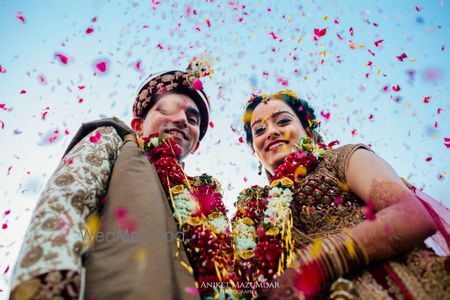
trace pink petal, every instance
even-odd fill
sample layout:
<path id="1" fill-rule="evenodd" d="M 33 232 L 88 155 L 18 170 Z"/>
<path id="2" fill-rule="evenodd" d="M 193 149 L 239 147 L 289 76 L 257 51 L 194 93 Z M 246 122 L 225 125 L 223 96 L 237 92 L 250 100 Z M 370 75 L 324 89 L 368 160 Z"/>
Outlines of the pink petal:
<path id="1" fill-rule="evenodd" d="M 127 215 L 127 210 L 125 208 L 121 207 L 117 208 L 117 209 L 115 213 L 116 218 L 121 219 L 125 218 Z"/>
<path id="2" fill-rule="evenodd" d="M 201 90 L 203 87 L 203 85 L 200 79 L 198 78 L 197 78 L 193 81 L 192 86 L 194 89 L 195 90 Z"/>
<path id="3" fill-rule="evenodd" d="M 378 40 L 374 42 L 375 46 L 377 47 L 385 40 Z"/>
<path id="4" fill-rule="evenodd" d="M 141 66 L 141 62 L 139 59 L 134 65 L 135 70 L 139 72 L 142 72 L 143 71 Z"/>
<path id="5" fill-rule="evenodd" d="M 450 149 L 450 138 L 446 137 L 444 139 L 444 144 L 446 147 L 446 148 Z"/>
<path id="6" fill-rule="evenodd" d="M 431 155 L 430 157 L 428 157 L 424 160 L 427 162 L 431 161 L 432 159 Z"/>
<path id="7" fill-rule="evenodd" d="M 98 130 L 95 134 L 96 135 L 90 136 L 90 142 L 94 143 L 98 143 L 101 139 L 101 134 Z"/>
<path id="8" fill-rule="evenodd" d="M 26 24 L 26 20 L 25 19 L 20 12 L 16 14 L 16 18 L 24 24 Z"/>
<path id="9" fill-rule="evenodd" d="M 367 205 L 362 208 L 362 210 L 367 220 L 372 221 L 376 219 L 375 210 L 375 208 L 372 202 L 370 201 L 368 201 Z"/>
<path id="10" fill-rule="evenodd" d="M 38 79 L 41 84 L 46 84 L 46 79 L 45 75 L 41 74 L 39 76 L 38 74 Z"/>
<path id="11" fill-rule="evenodd" d="M 26 90 L 21 90 L 20 94 L 26 94 Z"/>
<path id="12" fill-rule="evenodd" d="M 90 34 L 94 32 L 94 28 L 92 27 L 88 27 L 85 32 L 87 33 L 85 34 Z"/>
<path id="13" fill-rule="evenodd" d="M 69 60 L 69 57 L 66 55 L 62 53 L 55 53 L 55 55 L 54 56 L 59 59 L 59 60 L 62 64 L 67 65 Z"/>
<path id="14" fill-rule="evenodd" d="M 283 87 L 284 86 L 288 86 L 288 80 L 281 77 L 279 77 L 278 79 L 277 77 L 277 82 L 281 83 Z"/>
<path id="15" fill-rule="evenodd" d="M 212 128 L 214 128 L 214 123 L 213 122 L 209 122 L 209 126 Z"/>
<path id="16" fill-rule="evenodd" d="M 1 65 L 0 66 L 0 73 L 4 74 L 5 72 L 6 74 L 6 69 Z"/>
<path id="17" fill-rule="evenodd" d="M 333 200 L 335 201 L 333 201 L 336 206 L 339 206 L 343 201 L 343 196 L 344 195 L 340 194 Z"/>
<path id="18" fill-rule="evenodd" d="M 423 98 L 423 102 L 425 103 L 429 103 L 430 99 L 430 96 L 426 96 Z"/>
<path id="19" fill-rule="evenodd" d="M 238 141 L 240 142 L 238 143 L 244 143 L 243 137 L 241 137 L 243 136 L 239 137 Z"/>
<path id="20" fill-rule="evenodd" d="M 324 113 L 326 112 L 322 111 L 320 113 L 322 117 L 323 117 L 328 121 L 330 117 L 330 112 Z"/>
<path id="21" fill-rule="evenodd" d="M 2 226 L 3 231 L 4 230 L 8 228 L 7 224 L 5 222 Z"/>
<path id="22" fill-rule="evenodd" d="M 401 90 L 400 86 L 397 84 L 393 86 L 392 89 L 394 92 L 397 92 Z"/>
<path id="23" fill-rule="evenodd" d="M 187 293 L 192 296 L 200 296 L 200 293 L 198 289 L 194 287 L 185 287 L 185 289 L 186 293 Z"/>
<path id="24" fill-rule="evenodd" d="M 277 37 L 275 33 L 273 32 L 269 32 L 269 36 L 270 34 L 273 39 L 277 39 Z"/>
<path id="25" fill-rule="evenodd" d="M 349 31 L 351 36 L 355 35 L 354 34 L 354 32 L 353 27 L 350 27 Z"/>
<path id="26" fill-rule="evenodd" d="M 396 56 L 396 57 L 399 61 L 403 62 L 404 59 L 408 57 L 407 56 L 405 53 L 403 53 L 399 56 Z"/>
<path id="27" fill-rule="evenodd" d="M 73 158 L 67 158 L 69 159 L 64 159 L 64 161 L 63 161 L 65 165 L 69 165 L 73 164 Z"/>
<path id="28" fill-rule="evenodd" d="M 205 21 L 208 27 L 211 27 L 211 23 L 209 19 L 210 18 L 206 18 L 206 20 Z"/>
<path id="29" fill-rule="evenodd" d="M 95 70 L 102 74 L 106 73 L 108 70 L 108 61 L 106 60 L 100 59 L 102 60 L 96 60 L 98 61 L 94 62 Z"/>

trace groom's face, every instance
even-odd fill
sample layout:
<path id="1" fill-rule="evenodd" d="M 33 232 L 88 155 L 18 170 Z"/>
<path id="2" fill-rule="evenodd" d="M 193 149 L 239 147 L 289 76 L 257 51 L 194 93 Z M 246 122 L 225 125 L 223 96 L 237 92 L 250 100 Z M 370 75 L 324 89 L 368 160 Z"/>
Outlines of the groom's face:
<path id="1" fill-rule="evenodd" d="M 184 94 L 168 93 L 160 97 L 147 113 L 145 119 L 139 118 L 134 118 L 132 123 L 133 129 L 145 137 L 155 133 L 164 138 L 171 138 L 182 148 L 181 159 L 194 152 L 197 148 L 199 144 L 200 120 L 200 114 L 197 106 L 191 98 Z"/>

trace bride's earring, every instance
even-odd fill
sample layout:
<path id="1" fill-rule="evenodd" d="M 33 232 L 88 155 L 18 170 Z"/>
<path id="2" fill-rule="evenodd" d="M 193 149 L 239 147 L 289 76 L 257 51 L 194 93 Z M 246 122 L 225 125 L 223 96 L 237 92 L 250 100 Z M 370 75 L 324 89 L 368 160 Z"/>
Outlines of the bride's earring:
<path id="1" fill-rule="evenodd" d="M 262 164 L 260 161 L 258 168 L 258 175 L 261 176 L 262 174 Z"/>

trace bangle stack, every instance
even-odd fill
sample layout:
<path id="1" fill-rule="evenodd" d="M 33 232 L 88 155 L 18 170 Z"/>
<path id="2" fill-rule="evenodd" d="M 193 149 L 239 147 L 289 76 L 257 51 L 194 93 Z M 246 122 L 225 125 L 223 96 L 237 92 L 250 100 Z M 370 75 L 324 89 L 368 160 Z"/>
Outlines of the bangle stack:
<path id="1" fill-rule="evenodd" d="M 321 239 L 315 240 L 297 253 L 298 279 L 296 286 L 303 294 L 317 294 L 323 286 L 351 271 L 365 266 L 369 264 L 368 256 L 358 241 L 347 228 L 341 231 L 343 232 Z M 307 287 L 305 284 L 307 281 Z"/>

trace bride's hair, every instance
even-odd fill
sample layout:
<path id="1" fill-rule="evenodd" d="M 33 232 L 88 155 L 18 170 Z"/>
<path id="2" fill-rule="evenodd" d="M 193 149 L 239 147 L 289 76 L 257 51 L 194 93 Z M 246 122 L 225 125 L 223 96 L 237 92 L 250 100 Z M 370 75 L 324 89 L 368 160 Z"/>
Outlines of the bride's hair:
<path id="1" fill-rule="evenodd" d="M 244 128 L 246 136 L 246 141 L 249 146 L 253 149 L 253 139 L 250 122 L 252 111 L 262 102 L 266 102 L 275 99 L 283 101 L 288 105 L 289 105 L 299 119 L 303 127 L 307 133 L 316 143 L 323 142 L 323 140 L 321 136 L 316 130 L 319 126 L 318 122 L 314 120 L 316 119 L 314 110 L 308 103 L 307 101 L 294 96 L 283 93 L 277 93 L 266 98 L 264 95 L 253 97 L 249 101 L 246 107 L 243 120 L 244 122 Z"/>

